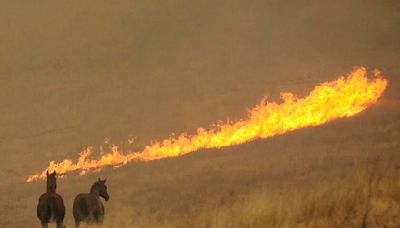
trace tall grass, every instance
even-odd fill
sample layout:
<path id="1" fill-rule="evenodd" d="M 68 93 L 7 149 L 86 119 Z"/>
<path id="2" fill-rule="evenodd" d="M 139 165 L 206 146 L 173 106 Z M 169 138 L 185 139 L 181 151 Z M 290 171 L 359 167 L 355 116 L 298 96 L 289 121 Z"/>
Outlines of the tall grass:
<path id="1" fill-rule="evenodd" d="M 399 170 L 395 168 L 385 169 L 371 168 L 367 170 L 361 170 L 357 173 L 350 173 L 347 177 L 334 180 L 320 180 L 316 183 L 292 186 L 272 186 L 264 185 L 251 192 L 221 196 L 219 200 L 214 199 L 180 212 L 172 211 L 168 212 L 144 211 L 133 214 L 126 209 L 121 208 L 120 217 L 110 218 L 104 226 L 109 227 L 193 227 L 208 228 L 237 227 L 348 227 L 400 227 L 400 185 Z"/>

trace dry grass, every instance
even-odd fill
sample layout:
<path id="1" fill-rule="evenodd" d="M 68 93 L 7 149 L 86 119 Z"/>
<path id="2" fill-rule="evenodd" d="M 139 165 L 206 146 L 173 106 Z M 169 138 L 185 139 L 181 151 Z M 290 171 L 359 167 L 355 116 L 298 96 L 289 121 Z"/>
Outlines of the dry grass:
<path id="1" fill-rule="evenodd" d="M 267 189 L 250 195 L 230 205 L 203 212 L 201 216 L 204 222 L 188 224 L 198 227 L 362 227 L 364 214 L 366 213 L 368 201 L 372 203 L 369 209 L 367 220 L 368 227 L 385 227 L 385 225 L 392 227 L 400 224 L 400 219 L 394 216 L 400 214 L 400 206 L 395 201 L 391 192 L 387 190 L 392 180 L 388 180 L 376 187 L 373 191 L 372 197 L 368 196 L 368 182 L 364 176 L 357 180 L 348 180 L 343 183 L 339 183 L 330 184 L 324 183 L 307 190 L 303 189 L 291 189 L 287 188 L 279 191 L 268 191 Z"/>
<path id="2" fill-rule="evenodd" d="M 217 200 L 214 199 L 192 207 L 185 211 L 177 212 L 170 211 L 166 212 L 144 211 L 133 213 L 128 209 L 120 208 L 120 216 L 110 218 L 104 227 L 202 227 L 206 228 L 211 227 L 215 228 L 224 227 L 400 227 L 400 178 L 396 174 L 399 170 L 395 168 L 376 169 L 372 166 L 368 169 L 362 169 L 357 173 L 350 174 L 347 178 L 330 181 L 320 181 L 314 184 L 292 187 L 294 186 L 261 186 L 257 190 L 244 194 L 237 194 L 233 193 L 222 196 Z M 127 214 L 134 215 L 129 217 Z"/>

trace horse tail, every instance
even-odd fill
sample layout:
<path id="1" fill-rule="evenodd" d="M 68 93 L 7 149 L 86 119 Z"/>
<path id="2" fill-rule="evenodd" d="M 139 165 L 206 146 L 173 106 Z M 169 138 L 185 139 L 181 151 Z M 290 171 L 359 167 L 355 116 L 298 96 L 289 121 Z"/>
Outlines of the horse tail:
<path id="1" fill-rule="evenodd" d="M 65 214 L 65 207 L 62 198 L 57 196 L 58 195 L 55 195 L 51 197 L 50 196 L 48 204 L 49 218 L 54 221 L 58 222 L 62 222 L 64 218 Z"/>
<path id="2" fill-rule="evenodd" d="M 50 197 L 49 200 L 48 207 L 48 211 L 49 219 L 51 220 L 55 220 L 57 215 L 57 203 L 55 198 L 54 197 Z"/>

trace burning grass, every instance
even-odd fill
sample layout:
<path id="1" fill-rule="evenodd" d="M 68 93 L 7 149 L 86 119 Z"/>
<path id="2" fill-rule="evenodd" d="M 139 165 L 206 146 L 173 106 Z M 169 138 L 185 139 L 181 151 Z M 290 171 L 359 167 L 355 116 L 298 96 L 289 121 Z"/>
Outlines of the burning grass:
<path id="1" fill-rule="evenodd" d="M 59 163 L 51 161 L 48 167 L 38 173 L 28 177 L 27 182 L 45 178 L 47 170 L 54 171 L 58 173 L 66 174 L 70 172 L 79 171 L 82 176 L 93 170 L 99 170 L 106 166 L 119 167 L 133 161 L 149 161 L 180 156 L 203 149 L 207 149 L 227 147 L 243 144 L 260 138 L 263 139 L 287 133 L 298 129 L 325 124 L 339 118 L 351 117 L 363 111 L 369 106 L 376 103 L 386 89 L 388 81 L 381 76 L 379 71 L 375 70 L 373 80 L 368 80 L 366 67 L 358 67 L 346 77 L 342 76 L 335 81 L 322 83 L 314 88 L 307 97 L 299 98 L 288 92 L 281 92 L 282 103 L 270 102 L 264 99 L 255 107 L 249 111 L 247 119 L 240 120 L 234 123 L 219 123 L 210 129 L 198 128 L 196 134 L 192 136 L 183 133 L 176 137 L 171 137 L 145 147 L 143 151 L 131 151 L 127 153 L 121 152 L 118 146 L 113 145 L 110 151 L 101 155 L 100 159 L 90 159 L 94 149 L 90 147 L 81 152 L 78 160 L 75 164 L 71 159 L 66 159 Z"/>

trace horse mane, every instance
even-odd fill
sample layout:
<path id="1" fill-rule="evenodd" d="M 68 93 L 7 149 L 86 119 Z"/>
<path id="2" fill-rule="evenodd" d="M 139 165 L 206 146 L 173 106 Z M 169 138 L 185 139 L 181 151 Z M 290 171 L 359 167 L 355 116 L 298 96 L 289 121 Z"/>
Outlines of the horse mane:
<path id="1" fill-rule="evenodd" d="M 90 193 L 95 194 L 99 194 L 99 182 L 96 182 L 91 186 Z"/>
<path id="2" fill-rule="evenodd" d="M 56 191 L 56 181 L 55 177 L 53 177 L 54 179 L 54 183 L 51 183 L 50 179 L 49 181 L 49 176 L 47 179 L 46 188 L 46 192 L 49 193 L 55 193 Z"/>

